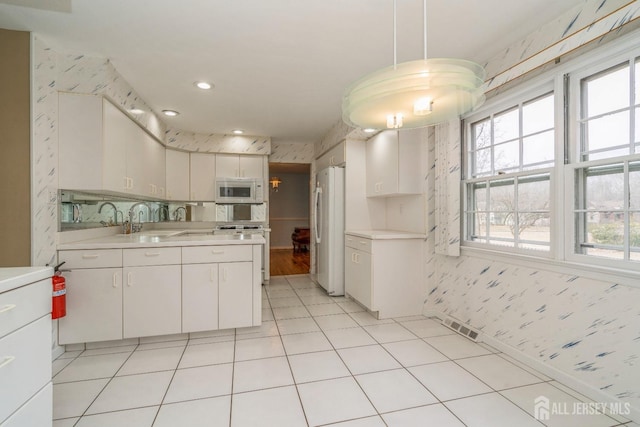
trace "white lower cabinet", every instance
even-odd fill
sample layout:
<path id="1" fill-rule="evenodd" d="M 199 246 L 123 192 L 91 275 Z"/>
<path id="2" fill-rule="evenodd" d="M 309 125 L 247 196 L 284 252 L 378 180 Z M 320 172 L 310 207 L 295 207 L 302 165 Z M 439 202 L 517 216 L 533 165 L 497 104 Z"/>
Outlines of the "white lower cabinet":
<path id="1" fill-rule="evenodd" d="M 219 280 L 219 327 L 222 329 L 253 326 L 253 275 L 252 262 L 236 262 L 232 263 L 220 263 Z"/>
<path id="2" fill-rule="evenodd" d="M 123 338 L 181 333 L 181 265 L 173 265 L 163 266 L 153 265 L 155 266 L 127 267 L 123 269 L 123 275 L 125 282 L 123 293 Z"/>
<path id="3" fill-rule="evenodd" d="M 67 315 L 59 320 L 58 343 L 66 344 L 103 341 L 240 327 L 257 326 L 261 324 L 261 245 L 237 245 L 225 245 L 158 247 L 82 250 L 61 250 L 58 254 L 58 262 L 65 261 L 70 270 L 64 273 L 67 280 Z"/>
<path id="4" fill-rule="evenodd" d="M 65 344 L 96 341 L 105 341 L 122 339 L 123 334 L 122 299 L 122 268 L 96 268 L 92 269 L 77 269 L 65 273 L 67 292 L 66 296 L 67 310 L 67 315 L 59 320 L 59 344 Z"/>
<path id="5" fill-rule="evenodd" d="M 219 316 L 218 311 L 219 300 L 218 295 L 218 284 L 219 268 L 218 264 L 193 264 L 182 266 L 182 332 L 192 332 L 212 330 L 218 329 L 218 320 Z"/>
<path id="6" fill-rule="evenodd" d="M 347 233 L 345 239 L 345 292 L 354 299 L 371 311 L 377 312 L 380 319 L 422 314 L 423 305 L 422 275 L 423 247 L 423 239 L 409 238 L 385 239 L 369 239 Z"/>
<path id="7" fill-rule="evenodd" d="M 0 427 L 29 427 L 34 426 L 43 427 L 52 425 L 53 401 L 52 384 L 49 383 L 21 407 L 5 421 L 0 424 Z"/>

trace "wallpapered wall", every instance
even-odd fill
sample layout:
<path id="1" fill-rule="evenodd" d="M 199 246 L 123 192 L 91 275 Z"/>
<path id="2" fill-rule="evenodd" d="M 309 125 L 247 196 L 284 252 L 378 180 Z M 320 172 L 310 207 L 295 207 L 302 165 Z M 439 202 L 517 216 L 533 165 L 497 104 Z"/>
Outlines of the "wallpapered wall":
<path id="1" fill-rule="evenodd" d="M 466 255 L 451 257 L 435 254 L 433 250 L 437 229 L 435 222 L 437 202 L 430 197 L 428 216 L 429 230 L 427 272 L 429 291 L 425 306 L 425 313 L 449 315 L 481 330 L 484 334 L 520 352 L 527 357 L 543 363 L 580 382 L 583 386 L 630 403 L 637 417 L 640 412 L 640 288 L 587 278 L 584 272 L 576 270 L 574 274 L 563 274 L 503 259 Z M 508 74 L 498 74 L 502 82 L 515 77 L 527 69 L 514 69 L 510 66 L 536 52 L 549 60 L 557 56 L 564 45 L 579 44 L 593 39 L 593 32 L 586 39 L 583 32 L 597 27 L 609 31 L 635 18 L 640 5 L 629 1 L 586 0 L 584 6 L 567 14 L 508 49 L 486 66 L 491 72 L 508 69 Z M 436 166 L 439 160 L 431 148 L 429 154 L 434 154 L 430 168 L 430 195 L 434 190 Z M 574 28 L 577 39 L 569 38 Z M 588 24 L 598 19 L 602 20 L 592 26 Z M 545 46 L 551 46 L 549 51 L 541 51 Z M 596 46 L 605 39 L 596 39 Z M 561 38 L 563 43 L 552 44 Z"/>

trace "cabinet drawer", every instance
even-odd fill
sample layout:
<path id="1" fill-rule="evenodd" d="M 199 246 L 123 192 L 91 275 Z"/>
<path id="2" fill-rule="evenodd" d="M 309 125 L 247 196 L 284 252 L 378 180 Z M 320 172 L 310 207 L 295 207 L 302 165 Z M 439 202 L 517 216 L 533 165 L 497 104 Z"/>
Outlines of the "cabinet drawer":
<path id="1" fill-rule="evenodd" d="M 345 245 L 348 247 L 361 250 L 368 253 L 371 253 L 372 247 L 372 240 L 364 238 L 357 236 L 347 234 L 345 237 Z"/>
<path id="2" fill-rule="evenodd" d="M 207 263 L 218 262 L 252 261 L 252 245 L 231 245 L 229 246 L 200 246 L 182 247 L 182 254 L 183 264 Z"/>
<path id="3" fill-rule="evenodd" d="M 50 278 L 25 286 L 0 294 L 0 338 L 41 317 L 51 312 L 51 297 L 52 287 Z"/>
<path id="4" fill-rule="evenodd" d="M 166 248 L 151 248 L 125 249 L 123 252 L 123 262 L 124 266 L 147 266 L 156 265 L 179 264 L 181 263 L 181 256 L 180 247 L 170 247 Z"/>
<path id="5" fill-rule="evenodd" d="M 22 427 L 27 426 L 50 427 L 52 424 L 52 384 L 50 382 L 9 418 L 4 423 L 0 424 L 0 427 Z"/>
<path id="6" fill-rule="evenodd" d="M 101 249 L 99 250 L 67 250 L 58 252 L 58 261 L 60 262 L 64 261 L 66 263 L 60 268 L 65 269 L 99 268 L 112 267 L 122 267 L 122 249 Z"/>
<path id="7" fill-rule="evenodd" d="M 0 389 L 0 422 L 4 420 L 29 399 L 51 380 L 51 320 L 49 316 L 45 316 L 0 339 L 0 384 L 4 384 Z"/>

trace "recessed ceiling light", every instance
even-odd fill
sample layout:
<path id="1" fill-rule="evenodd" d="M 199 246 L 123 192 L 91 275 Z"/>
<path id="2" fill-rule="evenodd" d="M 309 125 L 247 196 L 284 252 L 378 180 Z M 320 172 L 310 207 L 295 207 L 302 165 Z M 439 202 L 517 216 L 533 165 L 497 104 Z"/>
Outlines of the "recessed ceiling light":
<path id="1" fill-rule="evenodd" d="M 174 117 L 180 114 L 178 111 L 172 110 L 162 110 L 163 114 L 170 117 Z"/>
<path id="2" fill-rule="evenodd" d="M 208 90 L 212 88 L 213 86 L 213 85 L 207 82 L 203 81 L 199 81 L 194 83 L 196 87 L 197 87 L 204 90 Z"/>
<path id="3" fill-rule="evenodd" d="M 366 128 L 362 130 L 366 133 L 372 133 L 376 132 L 376 129 L 372 128 Z"/>
<path id="4" fill-rule="evenodd" d="M 235 134 L 239 135 L 244 133 L 244 131 L 239 129 L 238 129 L 231 131 Z"/>
<path id="5" fill-rule="evenodd" d="M 143 114 L 145 111 L 139 108 L 134 107 L 129 110 L 130 113 L 135 114 Z"/>

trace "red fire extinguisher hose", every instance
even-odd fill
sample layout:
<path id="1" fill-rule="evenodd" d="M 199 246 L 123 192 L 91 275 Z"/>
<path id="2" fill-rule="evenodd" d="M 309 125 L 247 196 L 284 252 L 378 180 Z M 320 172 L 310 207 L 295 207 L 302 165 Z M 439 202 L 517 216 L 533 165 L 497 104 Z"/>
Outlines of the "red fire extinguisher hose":
<path id="1" fill-rule="evenodd" d="M 63 277 L 59 268 L 65 262 L 63 262 L 54 267 L 54 275 L 52 278 L 52 284 L 53 288 L 52 297 L 52 319 L 57 319 L 66 316 L 66 282 L 64 277 Z"/>

